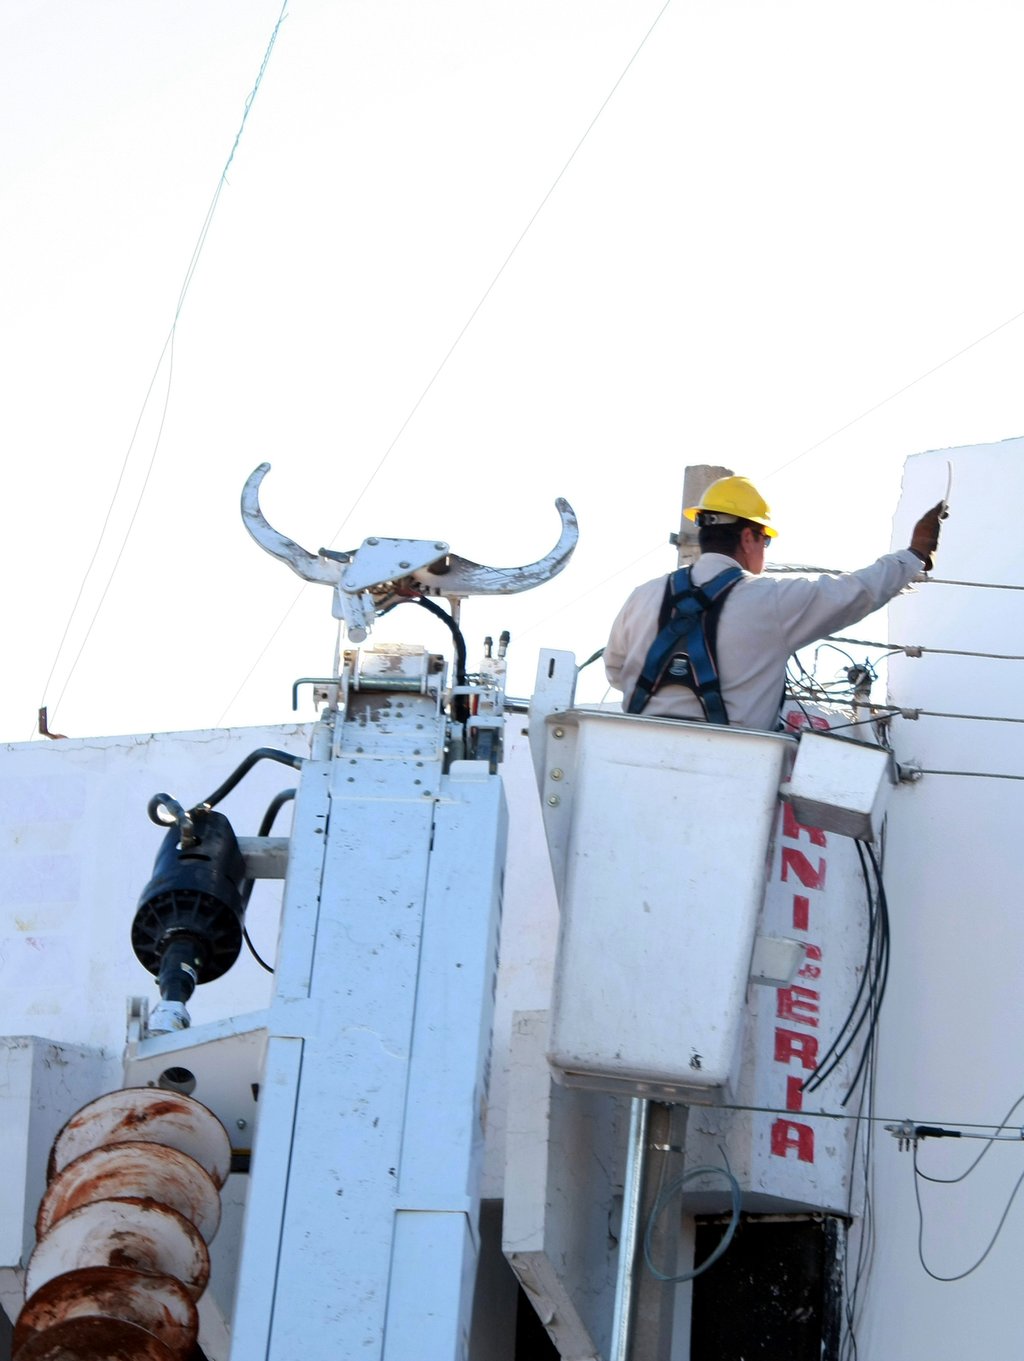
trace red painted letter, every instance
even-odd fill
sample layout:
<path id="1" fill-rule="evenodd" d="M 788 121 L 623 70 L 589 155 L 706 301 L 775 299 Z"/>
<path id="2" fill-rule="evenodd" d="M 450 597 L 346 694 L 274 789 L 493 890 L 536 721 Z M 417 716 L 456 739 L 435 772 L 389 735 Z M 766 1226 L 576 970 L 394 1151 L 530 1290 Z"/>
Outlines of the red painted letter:
<path id="1" fill-rule="evenodd" d="M 789 1020 L 796 1023 L 814 1027 L 818 1025 L 819 1000 L 820 994 L 816 991 L 798 985 L 794 985 L 789 988 L 777 990 L 777 1016 L 781 1019 Z"/>
<path id="2" fill-rule="evenodd" d="M 793 904 L 793 928 L 800 930 L 809 931 L 809 899 L 802 895 L 794 895 Z"/>
<path id="3" fill-rule="evenodd" d="M 771 1154 L 785 1158 L 792 1149 L 800 1161 L 814 1162 L 814 1133 L 811 1126 L 779 1118 L 773 1123 L 771 1131 Z"/>
<path id="4" fill-rule="evenodd" d="M 804 852 L 788 847 L 783 847 L 781 853 L 782 860 L 781 877 L 783 881 L 788 880 L 788 872 L 790 868 L 804 887 L 821 889 L 825 888 L 826 866 L 825 858 L 819 858 L 818 869 L 815 871 Z"/>
<path id="5" fill-rule="evenodd" d="M 775 1031 L 774 1060 L 778 1062 L 788 1063 L 795 1059 L 808 1071 L 813 1071 L 816 1066 L 818 1053 L 818 1042 L 815 1036 L 778 1027 Z"/>

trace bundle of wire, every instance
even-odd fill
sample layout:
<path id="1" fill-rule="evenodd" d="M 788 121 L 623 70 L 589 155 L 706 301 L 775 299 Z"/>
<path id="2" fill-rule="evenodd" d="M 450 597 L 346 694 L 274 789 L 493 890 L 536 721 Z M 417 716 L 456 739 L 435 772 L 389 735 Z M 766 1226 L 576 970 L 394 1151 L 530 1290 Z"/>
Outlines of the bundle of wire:
<path id="1" fill-rule="evenodd" d="M 803 1084 L 803 1091 L 813 1091 L 820 1087 L 842 1062 L 862 1035 L 860 1055 L 852 1078 L 840 1104 L 846 1106 L 866 1071 L 885 990 L 889 963 L 890 933 L 888 908 L 879 862 L 873 847 L 857 841 L 856 846 L 865 883 L 868 908 L 868 928 L 865 960 L 856 994 L 844 1022 L 813 1073 Z M 874 881 L 869 873 L 869 860 Z"/>

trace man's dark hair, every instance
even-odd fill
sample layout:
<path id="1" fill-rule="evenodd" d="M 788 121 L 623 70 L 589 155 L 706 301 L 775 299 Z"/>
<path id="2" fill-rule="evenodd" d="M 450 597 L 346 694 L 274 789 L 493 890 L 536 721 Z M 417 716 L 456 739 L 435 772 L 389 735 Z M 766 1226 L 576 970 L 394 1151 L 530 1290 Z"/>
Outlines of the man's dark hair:
<path id="1" fill-rule="evenodd" d="M 721 524 L 698 525 L 698 541 L 701 552 L 717 552 L 730 556 L 734 556 L 739 547 L 741 533 L 744 528 L 761 529 L 749 520 L 739 519 L 734 522 Z"/>

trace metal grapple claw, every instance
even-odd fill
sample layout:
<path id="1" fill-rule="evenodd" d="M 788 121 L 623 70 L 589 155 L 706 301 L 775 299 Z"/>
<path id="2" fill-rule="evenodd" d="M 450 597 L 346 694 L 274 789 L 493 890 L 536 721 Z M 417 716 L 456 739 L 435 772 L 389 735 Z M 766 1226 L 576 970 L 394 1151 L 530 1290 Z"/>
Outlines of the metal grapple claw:
<path id="1" fill-rule="evenodd" d="M 573 553 L 578 539 L 578 523 L 570 504 L 561 497 L 555 502 L 561 521 L 561 534 L 552 551 L 534 563 L 512 568 L 495 568 L 477 564 L 450 552 L 446 541 L 368 537 L 359 548 L 344 554 L 321 548 L 318 554 L 311 553 L 269 525 L 259 506 L 259 486 L 271 465 L 262 462 L 248 478 L 242 492 L 241 513 L 248 532 L 263 549 L 282 560 L 304 580 L 333 586 L 335 593 L 333 614 L 345 621 L 354 640 L 360 642 L 374 615 L 400 600 L 420 596 L 445 597 L 456 610 L 458 601 L 470 595 L 519 593 L 544 583 L 563 570 Z"/>

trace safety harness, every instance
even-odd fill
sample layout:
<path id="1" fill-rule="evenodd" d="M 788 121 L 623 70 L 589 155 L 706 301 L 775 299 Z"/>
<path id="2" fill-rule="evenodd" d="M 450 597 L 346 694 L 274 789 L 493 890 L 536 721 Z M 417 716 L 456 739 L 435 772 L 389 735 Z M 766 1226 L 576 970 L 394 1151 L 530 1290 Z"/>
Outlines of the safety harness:
<path id="1" fill-rule="evenodd" d="M 680 568 L 668 577 L 658 621 L 658 633 L 648 653 L 627 708 L 629 714 L 641 714 L 653 694 L 667 684 L 681 684 L 695 694 L 709 723 L 727 725 L 729 721 L 721 691 L 716 658 L 716 641 L 719 616 L 727 593 L 744 575 L 740 566 L 724 570 L 701 587 L 693 585 L 689 567 Z"/>

